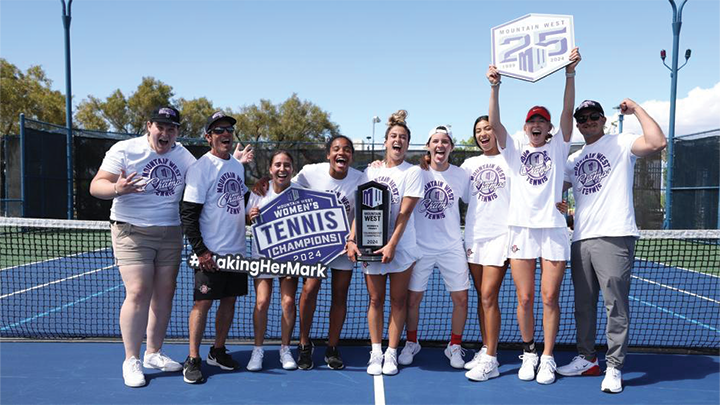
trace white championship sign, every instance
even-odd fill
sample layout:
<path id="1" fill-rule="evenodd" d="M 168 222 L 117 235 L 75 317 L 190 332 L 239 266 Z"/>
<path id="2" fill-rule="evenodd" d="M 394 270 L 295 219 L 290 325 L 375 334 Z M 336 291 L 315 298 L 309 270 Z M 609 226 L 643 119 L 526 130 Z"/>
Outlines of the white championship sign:
<path id="1" fill-rule="evenodd" d="M 537 81 L 570 64 L 569 55 L 575 46 L 574 35 L 573 16 L 567 15 L 529 14 L 493 28 L 491 32 L 491 42 L 492 64 L 496 66 L 501 75 L 508 76 L 532 82 Z"/>

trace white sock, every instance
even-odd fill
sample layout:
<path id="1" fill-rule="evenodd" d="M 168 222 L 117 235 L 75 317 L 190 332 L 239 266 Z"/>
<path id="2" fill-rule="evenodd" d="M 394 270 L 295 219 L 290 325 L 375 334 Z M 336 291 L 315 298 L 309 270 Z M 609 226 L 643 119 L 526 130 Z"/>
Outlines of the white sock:
<path id="1" fill-rule="evenodd" d="M 397 348 L 392 348 L 388 347 L 385 353 L 388 354 L 396 355 L 397 353 Z"/>
<path id="2" fill-rule="evenodd" d="M 374 343 L 370 346 L 372 347 L 372 352 L 377 353 L 382 353 L 382 345 L 381 343 L 375 344 Z"/>

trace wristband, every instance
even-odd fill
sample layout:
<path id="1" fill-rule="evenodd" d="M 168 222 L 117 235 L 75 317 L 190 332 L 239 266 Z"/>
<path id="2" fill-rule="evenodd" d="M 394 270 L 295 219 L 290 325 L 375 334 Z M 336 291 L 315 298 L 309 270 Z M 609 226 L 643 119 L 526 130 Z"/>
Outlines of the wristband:
<path id="1" fill-rule="evenodd" d="M 347 239 L 346 243 L 351 243 L 351 242 L 355 244 L 356 244 L 356 241 L 353 239 Z"/>
<path id="2" fill-rule="evenodd" d="M 499 82 L 493 84 L 492 82 L 490 85 L 490 87 L 498 87 L 501 83 L 501 81 L 497 81 Z"/>
<path id="3" fill-rule="evenodd" d="M 566 77 L 569 78 L 574 77 L 576 76 L 576 72 L 572 72 L 570 73 L 566 72 Z"/>

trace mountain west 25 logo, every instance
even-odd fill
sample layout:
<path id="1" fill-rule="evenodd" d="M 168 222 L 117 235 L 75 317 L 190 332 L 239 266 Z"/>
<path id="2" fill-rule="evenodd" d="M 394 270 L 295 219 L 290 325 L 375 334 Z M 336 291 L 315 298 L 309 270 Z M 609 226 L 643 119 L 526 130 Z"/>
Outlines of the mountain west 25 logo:
<path id="1" fill-rule="evenodd" d="M 508 76 L 532 82 L 537 81 L 570 64 L 569 55 L 575 46 L 573 16 L 565 15 L 529 14 L 491 29 L 492 62 L 502 75 Z"/>

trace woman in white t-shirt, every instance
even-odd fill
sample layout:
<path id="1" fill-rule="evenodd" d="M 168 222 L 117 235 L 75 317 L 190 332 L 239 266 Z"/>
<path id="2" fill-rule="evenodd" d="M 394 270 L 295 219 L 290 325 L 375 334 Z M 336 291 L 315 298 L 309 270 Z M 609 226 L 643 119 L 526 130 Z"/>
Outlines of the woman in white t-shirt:
<path id="1" fill-rule="evenodd" d="M 466 376 L 471 380 L 482 381 L 499 376 L 497 356 L 497 349 L 501 320 L 498 298 L 501 285 L 507 270 L 508 214 L 510 202 L 510 186 L 511 178 L 508 165 L 497 144 L 497 140 L 487 115 L 476 118 L 473 128 L 475 142 L 482 151 L 482 155 L 469 158 L 460 166 L 466 171 L 470 178 L 467 198 L 462 198 L 468 202 L 465 229 L 465 248 L 470 271 L 479 297 L 477 312 L 484 345 L 472 360 L 465 364 Z"/>
<path id="2" fill-rule="evenodd" d="M 253 192 L 250 197 L 246 207 L 247 217 L 247 223 L 253 223 L 260 213 L 260 209 L 290 187 L 293 173 L 293 158 L 289 153 L 283 150 L 278 150 L 272 155 L 269 168 L 270 180 L 268 189 L 265 195 L 261 196 Z M 254 279 L 254 286 L 256 294 L 256 303 L 253 314 L 254 332 L 254 347 L 247 367 L 248 371 L 258 371 L 262 369 L 264 353 L 263 344 L 267 325 L 269 305 L 271 301 L 274 277 L 270 275 L 260 275 Z M 296 308 L 295 299 L 298 282 L 298 277 L 283 277 L 279 279 L 280 287 L 282 311 L 280 361 L 284 369 L 289 370 L 297 369 L 297 365 L 291 353 L 289 346 L 296 318 Z M 262 257 L 259 252 L 257 244 L 253 240 L 252 251 L 252 258 Z"/>
<path id="3" fill-rule="evenodd" d="M 465 199 L 469 185 L 469 176 L 463 169 L 448 163 L 454 144 L 449 126 L 438 126 L 430 130 L 427 146 L 430 156 L 429 167 L 422 171 L 423 198 L 416 206 L 414 214 L 417 237 L 417 244 L 423 256 L 417 261 L 413 269 L 408 289 L 407 342 L 398 359 L 399 364 L 408 365 L 412 363 L 414 355 L 421 351 L 418 341 L 419 309 L 431 275 L 435 267 L 439 268 L 447 290 L 450 294 L 453 305 L 450 339 L 445 354 L 454 368 L 463 368 L 465 363 L 463 358 L 464 352 L 461 346 L 463 333 L 467 316 L 468 290 L 470 286 L 467 261 L 463 244 L 460 221 L 459 198 Z"/>
<path id="4" fill-rule="evenodd" d="M 293 180 L 298 185 L 315 190 L 334 193 L 345 208 L 349 224 L 353 222 L 355 211 L 355 194 L 363 173 L 351 167 L 354 151 L 353 142 L 344 135 L 335 135 L 326 142 L 326 157 L 329 162 L 305 165 Z M 347 312 L 347 296 L 352 277 L 354 265 L 343 253 L 327 266 L 332 269 L 332 295 L 327 346 L 324 358 L 330 369 L 343 369 L 344 364 L 337 347 Z M 313 367 L 310 334 L 318 294 L 322 282 L 321 278 L 304 278 L 300 301 L 300 344 L 298 350 L 298 366 L 302 369 L 309 369 Z"/>
<path id="5" fill-rule="evenodd" d="M 90 186 L 90 193 L 99 199 L 113 200 L 110 216 L 113 251 L 126 291 L 126 296 L 120 312 L 120 325 L 125 351 L 123 374 L 125 384 L 132 387 L 144 386 L 146 382 L 141 367 L 160 369 L 164 371 L 180 371 L 183 367 L 161 351 L 170 316 L 183 243 L 179 210 L 187 169 L 196 161 L 191 153 L 176 141 L 180 120 L 179 111 L 172 107 L 162 107 L 155 110 L 146 125 L 147 135 L 118 142 L 110 148 Z M 140 361 L 140 348 L 147 333 L 147 344 L 144 361 Z"/>
<path id="6" fill-rule="evenodd" d="M 389 222 L 390 236 L 388 243 L 375 253 L 383 255 L 381 262 L 362 262 L 370 301 L 368 312 L 368 321 L 372 347 L 367 372 L 372 375 L 386 374 L 393 375 L 397 373 L 397 350 L 404 327 L 406 316 L 408 285 L 415 261 L 421 256 L 416 241 L 413 213 L 416 204 L 422 196 L 421 168 L 404 161 L 409 144 L 411 133 L 406 123 L 407 111 L 401 110 L 389 117 L 385 138 L 386 155 L 381 167 L 368 167 L 359 184 L 373 180 L 387 186 L 390 192 L 391 206 Z M 391 308 L 388 332 L 389 344 L 384 356 L 381 349 L 384 318 L 384 304 L 388 275 L 390 279 L 390 290 Z M 349 260 L 355 261 L 359 251 L 355 242 L 355 225 L 354 223 L 346 246 Z"/>
<path id="7" fill-rule="evenodd" d="M 549 384 L 555 381 L 556 364 L 553 355 L 554 344 L 558 329 L 560 316 L 559 297 L 560 287 L 570 253 L 566 220 L 556 207 L 556 203 L 561 202 L 564 165 L 568 155 L 573 127 L 573 114 L 575 91 L 574 79 L 576 66 L 581 58 L 577 47 L 569 55 L 570 64 L 566 66 L 566 81 L 562 114 L 560 120 L 560 130 L 551 136 L 552 125 L 550 113 L 545 107 L 539 106 L 532 107 L 527 114 L 524 129 L 527 140 L 523 141 L 510 138 L 500 120 L 498 100 L 500 82 L 500 75 L 495 66 L 490 66 L 486 75 L 492 87 L 489 108 L 490 123 L 512 174 L 510 208 L 508 214 L 509 235 L 508 256 L 518 298 L 517 317 L 523 341 L 522 365 L 518 374 L 519 379 L 527 381 L 535 379 L 538 383 Z M 544 344 L 542 356 L 538 359 L 534 340 L 534 297 L 536 261 L 540 257 Z M 536 374 L 538 360 L 540 364 Z"/>

